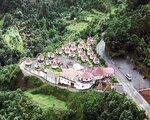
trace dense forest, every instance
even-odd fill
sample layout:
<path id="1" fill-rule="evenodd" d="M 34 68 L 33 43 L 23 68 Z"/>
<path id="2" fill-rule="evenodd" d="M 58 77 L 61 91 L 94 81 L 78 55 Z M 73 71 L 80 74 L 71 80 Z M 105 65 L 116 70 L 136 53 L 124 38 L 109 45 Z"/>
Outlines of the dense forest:
<path id="1" fill-rule="evenodd" d="M 105 39 L 107 47 L 107 49 L 113 58 L 114 57 L 119 57 L 130 56 L 130 57 L 133 61 L 135 65 L 140 67 L 144 71 L 147 76 L 150 76 L 150 29 L 150 1 L 148 0 L 129 0 L 123 4 L 126 6 L 122 9 L 116 10 L 116 14 L 110 16 L 110 18 L 107 25 L 109 26 L 105 35 Z"/>
<path id="2" fill-rule="evenodd" d="M 32 76 L 30 77 L 25 77 L 18 66 L 19 61 L 24 57 L 28 56 L 32 57 L 36 57 L 38 53 L 53 51 L 62 44 L 71 40 L 72 39 L 76 40 L 79 38 L 85 38 L 89 35 L 93 36 L 95 40 L 100 41 L 101 32 L 107 31 L 104 37 L 108 49 L 112 57 L 124 56 L 129 55 L 137 62 L 149 67 L 150 65 L 150 61 L 149 24 L 150 15 L 149 8 L 149 0 L 130 0 L 126 1 L 110 0 L 0 0 L 0 79 L 0 119 L 5 120 L 135 120 L 143 120 L 147 118 L 144 111 L 137 107 L 135 103 L 124 95 L 119 94 L 114 91 L 99 93 L 91 91 L 75 93 L 43 83 L 38 79 Z M 46 103 L 49 96 L 53 96 L 54 101 L 56 102 L 62 103 L 63 109 L 58 109 L 56 104 L 49 106 L 39 102 L 43 101 Z M 44 99 L 36 99 L 38 95 L 42 95 Z"/>
<path id="3" fill-rule="evenodd" d="M 87 36 L 92 31 L 96 32 L 99 30 L 93 28 L 96 27 L 101 28 L 94 23 L 98 23 L 95 17 L 91 22 L 84 19 L 84 14 L 88 14 L 92 8 L 95 8 L 95 12 L 97 10 L 103 12 L 109 12 L 109 4 L 104 4 L 104 1 L 95 0 L 94 2 L 90 0 L 77 0 L 73 1 L 73 0 L 68 1 L 62 0 L 55 0 L 47 1 L 37 0 L 33 1 L 29 0 L 0 0 L 0 26 L 1 34 L 0 38 L 1 42 L 0 41 L 1 47 L 0 55 L 1 61 L 1 66 L 14 63 L 18 61 L 22 56 L 35 56 L 39 53 L 47 51 L 56 49 L 62 43 L 68 39 L 77 39 L 78 36 L 82 35 L 81 37 Z M 72 31 L 72 26 L 76 24 L 77 22 L 77 26 L 84 27 L 76 31 L 73 29 Z M 96 12 L 95 14 L 90 14 L 88 15 L 93 15 L 97 16 Z M 74 18 L 77 18 L 77 21 L 74 22 Z M 85 29 L 87 25 L 88 22 L 88 28 L 90 29 Z"/>

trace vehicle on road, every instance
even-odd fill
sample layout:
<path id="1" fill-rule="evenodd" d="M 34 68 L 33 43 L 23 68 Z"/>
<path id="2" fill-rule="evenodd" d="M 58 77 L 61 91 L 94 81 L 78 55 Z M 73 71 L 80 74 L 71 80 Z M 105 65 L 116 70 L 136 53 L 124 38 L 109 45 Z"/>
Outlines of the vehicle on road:
<path id="1" fill-rule="evenodd" d="M 128 73 L 124 75 L 126 76 L 126 77 L 130 82 L 132 79 L 129 73 Z"/>

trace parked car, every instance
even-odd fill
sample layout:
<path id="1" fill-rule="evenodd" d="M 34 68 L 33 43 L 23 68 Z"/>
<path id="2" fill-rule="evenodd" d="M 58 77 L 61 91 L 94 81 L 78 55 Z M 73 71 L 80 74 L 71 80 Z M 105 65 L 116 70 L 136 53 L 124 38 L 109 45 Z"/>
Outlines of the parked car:
<path id="1" fill-rule="evenodd" d="M 131 81 L 132 79 L 130 75 L 131 74 L 126 73 L 128 74 L 125 75 L 128 80 Z"/>

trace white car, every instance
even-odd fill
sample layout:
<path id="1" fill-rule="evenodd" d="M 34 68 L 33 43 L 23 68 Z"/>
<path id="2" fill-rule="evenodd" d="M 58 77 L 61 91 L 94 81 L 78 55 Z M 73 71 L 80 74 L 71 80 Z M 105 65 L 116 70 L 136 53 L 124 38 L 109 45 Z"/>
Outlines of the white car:
<path id="1" fill-rule="evenodd" d="M 126 73 L 128 74 L 125 75 L 128 80 L 131 81 L 132 79 L 130 75 L 131 74 Z"/>

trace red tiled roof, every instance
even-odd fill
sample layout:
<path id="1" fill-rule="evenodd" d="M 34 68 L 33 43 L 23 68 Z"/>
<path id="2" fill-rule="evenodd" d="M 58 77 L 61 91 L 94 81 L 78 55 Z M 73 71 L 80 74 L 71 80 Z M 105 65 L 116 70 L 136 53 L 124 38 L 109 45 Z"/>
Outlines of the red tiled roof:
<path id="1" fill-rule="evenodd" d="M 93 44 L 93 42 L 91 41 L 87 41 L 87 45 L 89 46 Z"/>
<path id="2" fill-rule="evenodd" d="M 87 51 L 93 50 L 92 49 L 92 47 L 91 46 L 87 46 Z"/>
<path id="3" fill-rule="evenodd" d="M 29 58 L 25 60 L 25 65 L 31 65 L 32 64 L 32 60 Z"/>
<path id="4" fill-rule="evenodd" d="M 78 46 L 79 50 L 81 48 L 84 48 L 84 44 L 80 44 L 79 42 Z"/>
<path id="5" fill-rule="evenodd" d="M 87 59 L 88 59 L 86 55 L 82 55 L 81 58 L 82 61 L 87 61 Z"/>
<path id="6" fill-rule="evenodd" d="M 56 51 L 57 54 L 62 54 L 62 48 L 58 48 Z"/>
<path id="7" fill-rule="evenodd" d="M 67 66 L 63 64 L 62 66 L 61 64 L 61 69 L 66 69 L 67 67 Z"/>
<path id="8" fill-rule="evenodd" d="M 92 78 L 93 76 L 93 74 L 92 73 L 84 72 L 80 77 L 80 78 L 85 79 L 87 80 Z"/>
<path id="9" fill-rule="evenodd" d="M 58 64 L 55 62 L 52 63 L 52 68 L 55 68 L 53 69 L 58 68 Z"/>
<path id="10" fill-rule="evenodd" d="M 94 70 L 92 72 L 94 76 L 100 76 L 110 74 L 114 74 L 114 69 L 110 67 L 105 68 L 101 67 L 96 67 L 98 68 L 94 68 Z"/>
<path id="11" fill-rule="evenodd" d="M 85 72 L 92 73 L 92 68 L 85 68 L 83 71 Z"/>
<path id="12" fill-rule="evenodd" d="M 82 48 L 78 48 L 77 52 L 78 50 L 78 53 L 83 52 L 83 49 Z"/>
<path id="13" fill-rule="evenodd" d="M 95 54 L 90 54 L 90 59 L 93 59 L 97 56 Z"/>
<path id="14" fill-rule="evenodd" d="M 69 68 L 71 69 L 63 69 L 63 70 L 60 74 L 60 76 L 73 80 L 77 77 L 81 75 L 83 73 L 81 71 L 77 71 L 73 69 Z"/>
<path id="15" fill-rule="evenodd" d="M 48 58 L 52 57 L 53 59 L 54 57 L 54 53 L 50 52 L 48 52 Z"/>
<path id="16" fill-rule="evenodd" d="M 59 61 L 61 60 L 57 57 L 55 57 L 53 61 L 57 63 L 61 62 Z"/>
<path id="17" fill-rule="evenodd" d="M 93 38 L 92 37 L 88 37 L 87 40 L 88 41 L 93 41 Z"/>
<path id="18" fill-rule="evenodd" d="M 73 45 L 70 47 L 71 51 L 76 51 L 76 47 L 77 46 Z"/>
<path id="19" fill-rule="evenodd" d="M 95 65 L 96 64 L 99 64 L 100 61 L 99 60 L 96 56 L 93 61 Z"/>
<path id="20" fill-rule="evenodd" d="M 38 61 L 41 61 L 39 60 L 44 61 L 44 57 L 41 53 L 38 57 Z"/>
<path id="21" fill-rule="evenodd" d="M 74 57 L 75 57 L 76 53 L 72 51 L 71 51 L 69 55 L 69 56 Z"/>
<path id="22" fill-rule="evenodd" d="M 67 55 L 68 53 L 69 55 L 70 51 L 69 47 L 63 48 L 66 50 L 64 50 Z"/>
<path id="23" fill-rule="evenodd" d="M 89 50 L 88 49 L 87 54 L 91 56 L 93 53 L 94 55 L 94 51 L 93 50 Z"/>

